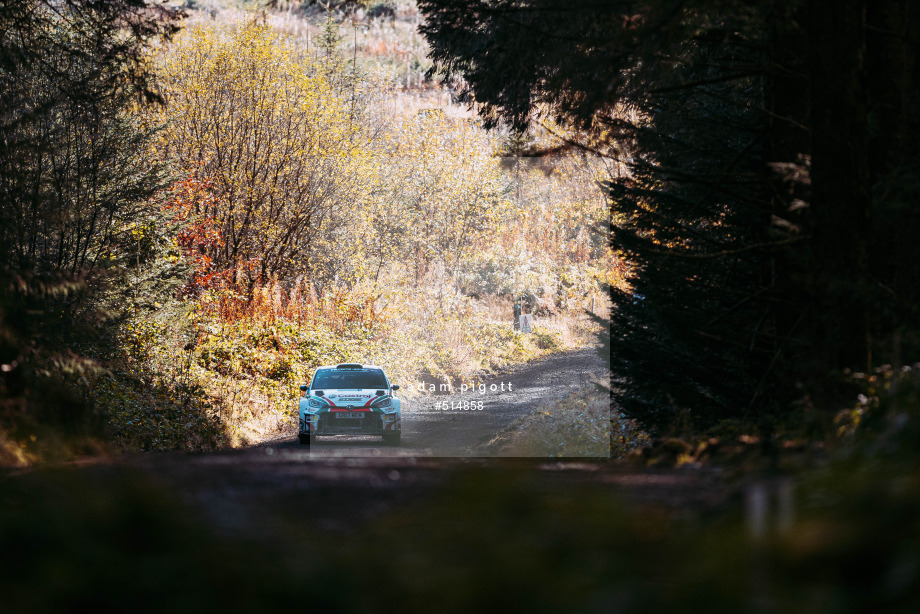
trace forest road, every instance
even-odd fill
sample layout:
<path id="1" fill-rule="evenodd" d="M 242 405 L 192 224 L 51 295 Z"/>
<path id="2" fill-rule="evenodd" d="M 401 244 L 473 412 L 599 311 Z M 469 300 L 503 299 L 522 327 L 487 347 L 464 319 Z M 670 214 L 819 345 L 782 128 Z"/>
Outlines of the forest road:
<path id="1" fill-rule="evenodd" d="M 278 544 L 308 516 L 311 530 L 345 532 L 424 503 L 471 480 L 498 480 L 499 489 L 525 487 L 536 493 L 583 492 L 584 487 L 607 497 L 613 489 L 634 503 L 669 507 L 677 510 L 723 508 L 731 496 L 717 471 L 652 470 L 598 459 L 480 458 L 470 456 L 471 448 L 488 439 L 546 399 L 558 398 L 607 374 L 607 365 L 594 347 L 547 356 L 484 382 L 487 391 L 413 397 L 405 403 L 403 413 L 403 446 L 389 447 L 377 437 L 330 437 L 310 447 L 299 445 L 295 433 L 246 448 L 197 454 L 179 452 L 125 455 L 76 469 L 115 484 L 120 474 L 136 482 L 152 481 L 198 510 L 215 531 Z M 443 403 L 481 402 L 483 410 L 443 409 Z"/>
<path id="2" fill-rule="evenodd" d="M 448 391 L 442 383 L 431 381 L 401 382 L 403 389 L 410 388 L 416 393 L 420 386 L 437 388 L 434 394 L 402 398 L 402 443 L 398 448 L 384 445 L 380 437 L 362 436 L 342 436 L 316 437 L 310 447 L 301 446 L 294 435 L 264 443 L 257 447 L 271 447 L 280 454 L 294 451 L 303 453 L 305 458 L 406 456 L 413 457 L 467 457 L 487 454 L 477 445 L 487 441 L 518 418 L 529 413 L 543 401 L 557 399 L 598 379 L 606 382 L 609 372 L 605 361 L 596 348 L 584 348 L 550 355 L 517 367 L 504 374 L 473 382 L 464 390 L 458 386 Z"/>

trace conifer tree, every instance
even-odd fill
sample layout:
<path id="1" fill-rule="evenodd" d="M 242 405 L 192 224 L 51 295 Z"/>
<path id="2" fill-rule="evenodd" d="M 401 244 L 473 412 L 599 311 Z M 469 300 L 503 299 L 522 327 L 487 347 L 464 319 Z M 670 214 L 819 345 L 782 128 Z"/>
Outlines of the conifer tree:
<path id="1" fill-rule="evenodd" d="M 534 122 L 555 128 L 565 142 L 614 159 L 618 170 L 609 181 L 614 247 L 623 251 L 636 267 L 633 293 L 617 293 L 613 327 L 614 373 L 624 381 L 618 396 L 622 409 L 652 426 L 665 427 L 678 413 L 689 412 L 701 425 L 724 417 L 762 418 L 787 411 L 794 396 L 831 409 L 848 393 L 837 377 L 847 369 L 864 371 L 883 361 L 920 358 L 920 320 L 915 300 L 920 263 L 907 236 L 919 227 L 920 211 L 903 205 L 918 192 L 916 138 L 917 78 L 896 66 L 917 67 L 919 28 L 915 3 L 900 0 L 878 3 L 855 0 L 835 8 L 831 17 L 822 3 L 806 0 L 613 2 L 525 0 L 419 0 L 436 68 L 455 80 L 463 99 L 474 103 L 488 126 L 506 123 L 521 129 Z"/>
<path id="2" fill-rule="evenodd" d="M 160 229 L 159 209 L 150 199 L 164 184 L 164 170 L 150 160 L 150 130 L 141 129 L 132 112 L 147 103 L 161 101 L 147 58 L 152 42 L 175 32 L 177 11 L 140 0 L 10 0 L 0 6 L 0 277 L 0 440 L 35 421 L 58 421 L 75 431 L 90 414 L 68 383 L 85 377 L 92 363 L 80 351 L 81 331 L 98 337 L 98 297 L 120 282 L 143 255 L 142 244 L 132 232 L 148 224 Z"/>

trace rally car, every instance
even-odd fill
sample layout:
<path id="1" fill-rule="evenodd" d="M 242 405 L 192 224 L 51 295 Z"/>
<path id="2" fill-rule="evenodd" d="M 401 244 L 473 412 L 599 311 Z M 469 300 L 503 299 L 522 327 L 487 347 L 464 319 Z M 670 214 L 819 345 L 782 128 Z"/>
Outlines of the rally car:
<path id="1" fill-rule="evenodd" d="M 400 388 L 397 384 L 392 386 L 381 367 L 351 363 L 344 363 L 333 366 L 325 366 L 317 368 L 310 384 L 301 386 L 302 396 L 299 402 L 299 440 L 302 445 L 309 445 L 312 438 L 318 435 L 381 435 L 385 443 L 399 446 L 401 435 L 401 402 L 393 393 Z"/>

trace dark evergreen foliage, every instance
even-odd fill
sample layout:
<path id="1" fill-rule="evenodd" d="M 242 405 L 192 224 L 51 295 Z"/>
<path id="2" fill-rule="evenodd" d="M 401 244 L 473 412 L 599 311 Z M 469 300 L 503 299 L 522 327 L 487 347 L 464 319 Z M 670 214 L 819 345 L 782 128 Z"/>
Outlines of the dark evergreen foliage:
<path id="1" fill-rule="evenodd" d="M 742 415 L 751 405 L 761 379 L 770 367 L 776 331 L 769 313 L 771 297 L 767 272 L 771 243 L 780 239 L 769 237 L 770 201 L 764 164 L 765 124 L 762 109 L 750 103 L 761 95 L 763 76 L 750 74 L 750 67 L 757 66 L 762 45 L 748 20 L 742 19 L 702 20 L 694 40 L 660 51 L 673 59 L 665 66 L 651 65 L 635 73 L 653 92 L 637 93 L 634 105 L 646 120 L 632 128 L 628 177 L 608 183 L 614 214 L 612 241 L 629 259 L 639 264 L 633 295 L 618 296 L 612 324 L 615 372 L 630 376 L 620 404 L 628 413 L 658 425 L 668 424 L 680 410 L 689 409 L 699 422 Z M 768 407 L 773 399 L 764 399 L 757 407 Z"/>
<path id="2" fill-rule="evenodd" d="M 905 0 L 874 3 L 854 0 L 829 10 L 825 4 L 802 0 L 613 2 L 528 0 L 422 0 L 419 5 L 427 20 L 422 29 L 432 47 L 435 68 L 452 78 L 463 99 L 476 105 L 488 126 L 505 122 L 519 129 L 548 118 L 573 129 L 569 142 L 617 159 L 629 170 L 610 180 L 614 245 L 636 264 L 635 294 L 616 295 L 612 330 L 614 374 L 623 378 L 619 405 L 648 425 L 663 428 L 687 410 L 699 426 L 726 417 L 766 418 L 789 408 L 793 398 L 808 398 L 829 408 L 845 393 L 834 373 L 918 356 L 917 283 L 916 234 L 920 211 L 905 204 L 918 196 L 916 137 L 918 9 Z"/>
<path id="3" fill-rule="evenodd" d="M 151 37 L 171 34 L 173 26 L 161 20 L 173 14 L 139 0 L 44 2 L 32 0 L 13 0 L 0 10 L 0 69 L 0 241 L 3 263 L 20 272 L 76 274 L 101 265 L 124 222 L 137 216 L 137 207 L 162 185 L 160 169 L 151 166 L 143 149 L 148 136 L 135 125 L 129 110 L 134 103 L 159 99 L 143 58 Z"/>
<path id="4" fill-rule="evenodd" d="M 140 128 L 132 117 L 135 106 L 159 100 L 145 57 L 153 41 L 174 33 L 177 11 L 140 0 L 11 0 L 0 5 L 0 335 L 0 423 L 12 429 L 31 422 L 80 422 L 86 408 L 66 383 L 84 380 L 94 366 L 81 349 L 81 340 L 100 337 L 98 293 L 111 289 L 113 282 L 142 263 L 152 228 L 165 232 L 158 206 L 149 199 L 165 186 L 165 170 L 150 162 L 148 132 Z"/>

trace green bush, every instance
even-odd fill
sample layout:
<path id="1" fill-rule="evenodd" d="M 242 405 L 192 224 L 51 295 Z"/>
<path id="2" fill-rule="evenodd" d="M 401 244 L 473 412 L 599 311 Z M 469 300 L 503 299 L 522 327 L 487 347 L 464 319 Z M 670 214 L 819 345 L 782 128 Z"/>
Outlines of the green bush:
<path id="1" fill-rule="evenodd" d="M 533 333 L 533 341 L 537 348 L 542 350 L 555 351 L 561 349 L 562 345 L 559 333 L 543 329 L 539 327 L 535 327 Z"/>
<path id="2" fill-rule="evenodd" d="M 101 376 L 94 387 L 93 400 L 104 414 L 110 434 L 114 443 L 124 448 L 144 450 L 185 450 L 194 451 L 211 450 L 221 447 L 226 441 L 224 427 L 203 389 L 194 383 L 175 383 L 158 380 L 145 382 L 138 378 L 122 374 Z"/>

